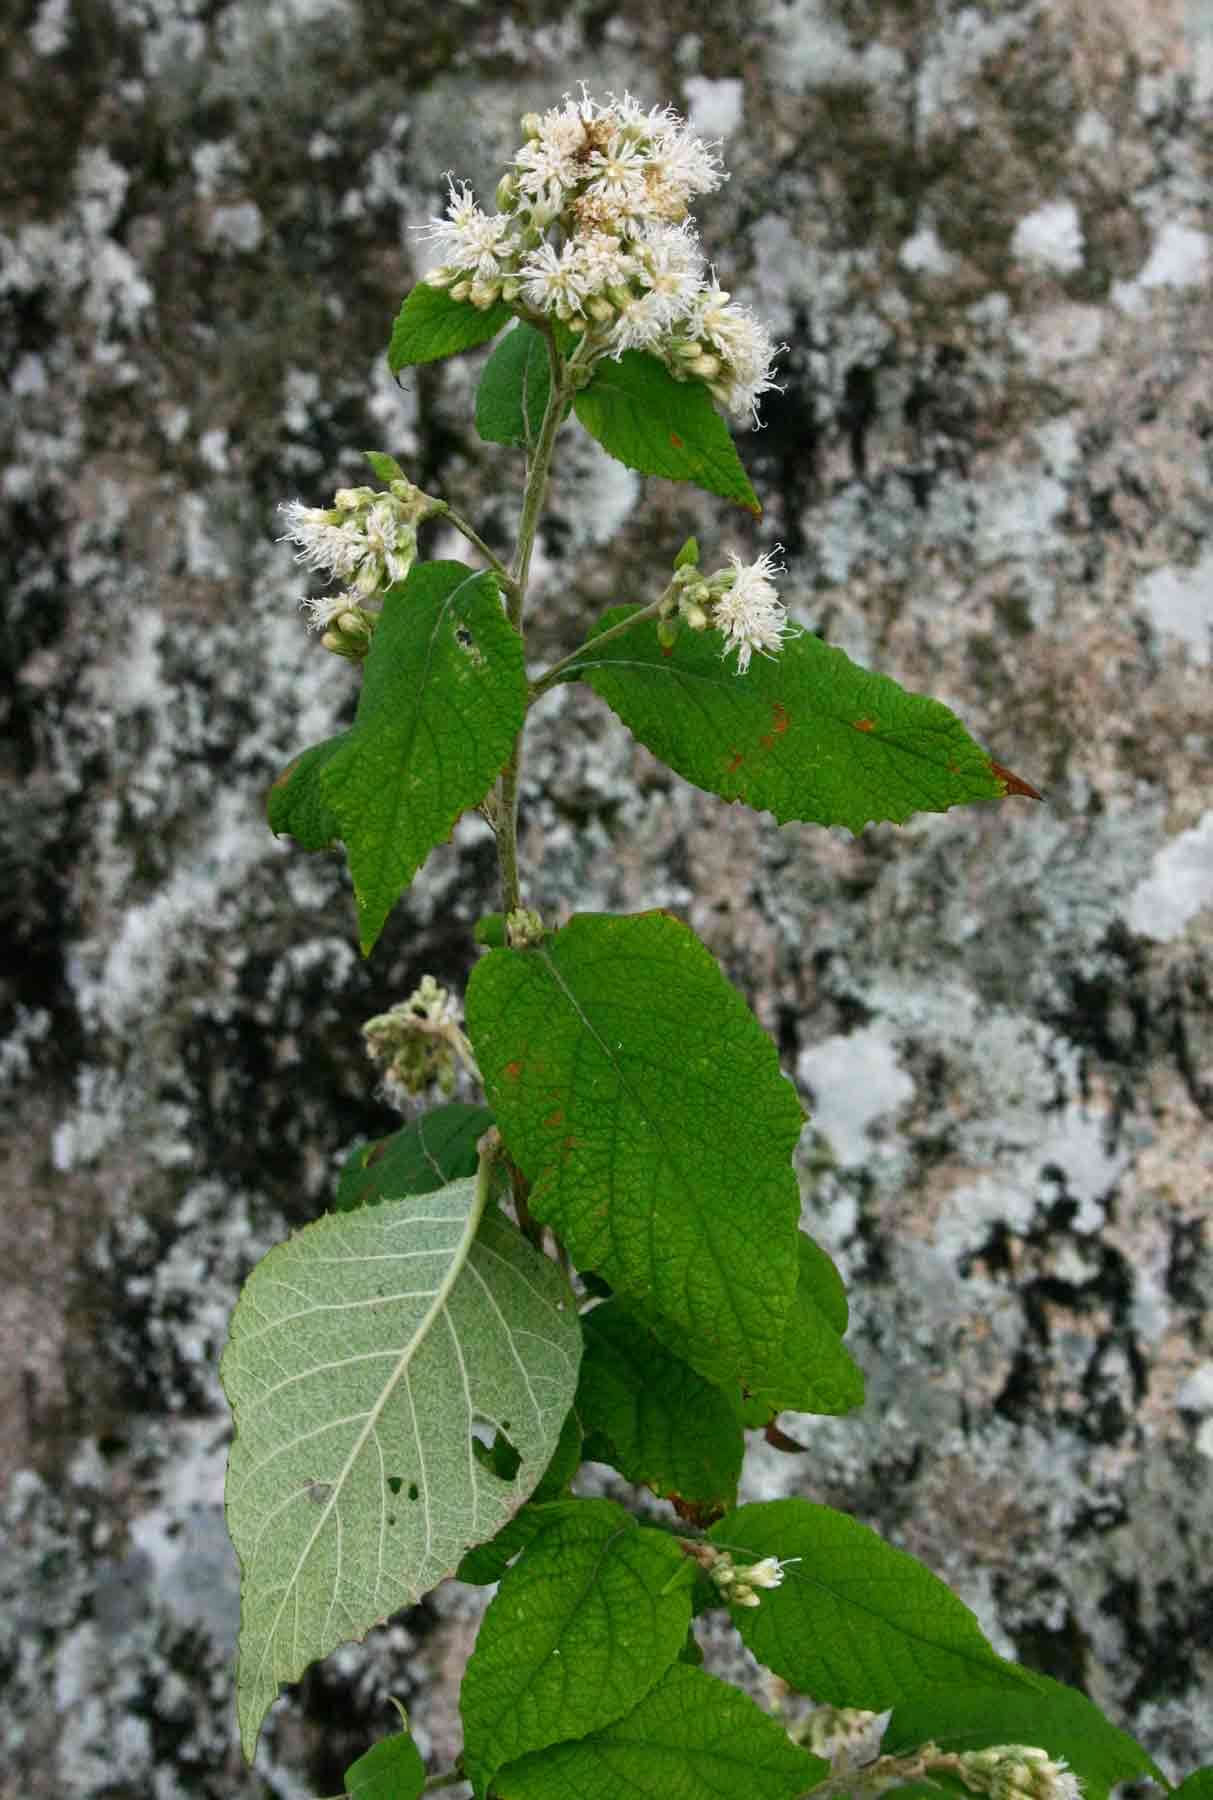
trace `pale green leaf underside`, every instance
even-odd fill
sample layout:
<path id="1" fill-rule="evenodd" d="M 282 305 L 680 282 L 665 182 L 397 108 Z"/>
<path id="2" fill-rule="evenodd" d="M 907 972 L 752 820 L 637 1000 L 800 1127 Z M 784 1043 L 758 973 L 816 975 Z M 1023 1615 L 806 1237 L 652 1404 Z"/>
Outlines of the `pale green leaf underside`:
<path id="1" fill-rule="evenodd" d="M 491 1537 L 524 1503 L 549 1463 L 575 1391 L 581 1342 L 577 1318 L 562 1276 L 491 1209 L 477 1228 L 475 1180 L 462 1180 L 437 1191 L 318 1220 L 269 1253 L 255 1269 L 240 1294 L 220 1372 L 237 1424 L 226 1485 L 228 1524 L 242 1567 L 242 1613 L 237 1685 L 242 1742 L 251 1758 L 262 1719 L 282 1683 L 298 1678 L 309 1663 L 416 1600 L 454 1570 L 467 1547 Z M 472 1450 L 474 1421 L 504 1431 L 522 1459 L 515 1479 L 506 1483 L 484 1468 Z"/>
<path id="2" fill-rule="evenodd" d="M 796 1281 L 798 1190 L 790 1159 L 804 1119 L 794 1090 L 780 1073 L 775 1047 L 694 933 L 669 914 L 653 913 L 632 917 L 580 915 L 533 951 L 494 950 L 475 966 L 467 993 L 468 1026 L 495 1119 L 514 1158 L 534 1184 L 530 1202 L 534 1216 L 556 1229 L 580 1268 L 600 1271 L 621 1294 L 650 1303 L 687 1332 L 686 1359 L 696 1363 L 696 1342 L 740 1382 L 779 1348 Z"/>
<path id="3" fill-rule="evenodd" d="M 671 1536 L 641 1527 L 624 1509 L 606 1500 L 579 1500 L 549 1508 L 518 1563 L 507 1571 L 481 1625 L 461 1691 L 465 1765 L 479 1795 L 503 1764 L 568 1737 L 582 1736 L 624 1716 L 657 1681 L 679 1653 L 690 1623 L 691 1570 Z"/>
<path id="4" fill-rule="evenodd" d="M 777 657 L 755 656 L 744 676 L 722 652 L 721 634 L 683 630 L 671 651 L 661 648 L 653 623 L 645 623 L 596 649 L 592 642 L 563 678 L 585 680 L 647 749 L 692 783 L 723 798 L 772 812 L 778 822 L 803 821 L 861 830 L 871 821 L 903 822 L 919 811 L 945 811 L 953 805 L 1000 798 L 1007 790 L 988 757 L 943 703 L 905 690 L 889 677 L 858 667 L 840 650 L 808 632 L 788 639 Z M 603 616 L 600 631 L 625 619 L 634 609 L 621 606 Z"/>
<path id="5" fill-rule="evenodd" d="M 597 1733 L 520 1759 L 500 1772 L 494 1785 L 504 1800 L 637 1800 L 793 1800 L 828 1775 L 828 1765 L 792 1743 L 782 1727 L 745 1694 L 701 1670 L 677 1663 L 628 1715 Z"/>

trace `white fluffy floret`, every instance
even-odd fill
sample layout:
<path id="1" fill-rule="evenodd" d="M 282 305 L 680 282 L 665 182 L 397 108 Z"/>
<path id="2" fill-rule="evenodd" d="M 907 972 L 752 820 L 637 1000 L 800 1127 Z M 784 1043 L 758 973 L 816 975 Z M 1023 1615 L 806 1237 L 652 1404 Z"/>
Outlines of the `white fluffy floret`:
<path id="1" fill-rule="evenodd" d="M 711 624 L 723 633 L 726 641 L 722 656 L 736 650 L 738 672 L 745 674 L 754 651 L 767 656 L 777 655 L 786 636 L 793 631 L 772 580 L 773 575 L 784 572 L 778 558 L 782 547 L 777 545 L 774 551 L 764 553 L 752 564 L 745 565 L 735 553 L 728 555 L 734 572 L 731 582 L 716 597 L 711 617 Z"/>
<path id="2" fill-rule="evenodd" d="M 427 226 L 418 229 L 437 246 L 443 265 L 451 271 L 490 281 L 512 267 L 517 250 L 511 219 L 503 214 L 488 215 L 476 205 L 472 191 L 465 182 L 457 185 L 448 176 L 449 194 L 446 218 L 432 218 Z"/>

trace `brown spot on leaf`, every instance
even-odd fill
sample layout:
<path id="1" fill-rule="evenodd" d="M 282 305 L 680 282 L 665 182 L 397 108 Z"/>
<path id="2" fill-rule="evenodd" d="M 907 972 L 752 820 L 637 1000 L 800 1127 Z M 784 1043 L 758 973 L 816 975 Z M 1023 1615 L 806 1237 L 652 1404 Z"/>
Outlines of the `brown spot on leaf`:
<path id="1" fill-rule="evenodd" d="M 759 738 L 760 747 L 769 752 L 774 748 L 775 739 L 773 734 L 764 734 Z"/>
<path id="2" fill-rule="evenodd" d="M 669 437 L 672 447 L 679 449 L 684 448 L 684 442 L 678 434 L 671 431 Z"/>
<path id="3" fill-rule="evenodd" d="M 564 1121 L 564 1113 L 562 1108 L 558 1107 L 543 1121 L 545 1127 L 552 1128 L 558 1127 Z"/>
<path id="4" fill-rule="evenodd" d="M 854 729 L 862 732 L 869 733 L 875 729 L 874 721 L 869 718 L 865 717 L 853 722 Z"/>
<path id="5" fill-rule="evenodd" d="M 995 761 L 990 760 L 991 771 L 1003 785 L 1004 795 L 1018 794 L 1039 801 L 1043 801 L 1043 794 L 1029 783 Z"/>
<path id="6" fill-rule="evenodd" d="M 727 767 L 727 772 L 731 774 L 743 765 L 745 759 L 743 753 L 735 749 L 731 754 Z"/>
<path id="7" fill-rule="evenodd" d="M 517 1081 L 520 1077 L 522 1070 L 522 1064 L 515 1060 L 506 1064 L 503 1070 L 504 1077 L 512 1081 Z"/>
<path id="8" fill-rule="evenodd" d="M 789 729 L 790 721 L 787 711 L 783 704 L 777 701 L 772 706 L 773 729 L 776 735 L 783 735 Z"/>

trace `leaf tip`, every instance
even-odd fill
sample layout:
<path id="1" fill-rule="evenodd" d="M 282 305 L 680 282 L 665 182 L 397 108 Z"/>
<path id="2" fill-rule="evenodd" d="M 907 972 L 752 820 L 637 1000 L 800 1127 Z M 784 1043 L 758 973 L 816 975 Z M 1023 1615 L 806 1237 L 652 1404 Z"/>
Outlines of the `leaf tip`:
<path id="1" fill-rule="evenodd" d="M 1000 764 L 990 759 L 990 770 L 1001 784 L 1004 797 L 1015 794 L 1043 802 L 1044 795 L 1028 782 Z"/>

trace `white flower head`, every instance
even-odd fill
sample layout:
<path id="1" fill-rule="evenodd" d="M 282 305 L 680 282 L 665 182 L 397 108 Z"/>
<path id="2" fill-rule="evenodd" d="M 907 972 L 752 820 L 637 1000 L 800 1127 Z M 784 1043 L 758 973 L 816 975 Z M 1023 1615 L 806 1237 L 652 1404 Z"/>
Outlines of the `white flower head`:
<path id="1" fill-rule="evenodd" d="M 552 313 L 566 319 L 579 312 L 592 290 L 589 274 L 578 244 L 574 241 L 567 242 L 559 252 L 547 240 L 528 255 L 522 265 L 522 291 L 527 302 L 538 310 Z"/>
<path id="2" fill-rule="evenodd" d="M 335 512 L 304 506 L 300 500 L 280 504 L 279 508 L 288 518 L 288 530 L 279 541 L 289 541 L 298 546 L 295 560 L 316 571 L 322 571 L 337 579 L 348 579 L 353 576 L 366 549 L 360 534 L 347 520 L 338 524 Z"/>
<path id="3" fill-rule="evenodd" d="M 443 267 L 488 282 L 515 267 L 517 248 L 513 218 L 504 214 L 487 214 L 476 205 L 472 189 L 464 182 L 458 184 L 448 175 L 449 194 L 446 218 L 432 218 L 426 226 L 414 228 L 437 247 Z"/>
<path id="4" fill-rule="evenodd" d="M 718 381 L 713 383 L 730 412 L 739 417 L 749 416 L 758 424 L 757 400 L 762 393 L 779 388 L 772 376 L 773 362 L 785 345 L 776 345 L 769 330 L 748 307 L 731 301 L 731 296 L 713 279 L 702 291 L 688 332 L 721 359 L 722 368 Z"/>
<path id="5" fill-rule="evenodd" d="M 715 596 L 712 617 L 712 625 L 722 632 L 726 641 L 722 656 L 736 650 L 738 672 L 745 674 L 754 651 L 770 657 L 778 653 L 786 636 L 795 631 L 788 621 L 785 607 L 779 599 L 772 577 L 785 571 L 778 559 L 783 548 L 777 545 L 773 551 L 763 553 L 753 564 L 743 564 L 735 553 L 729 553 L 733 572 L 723 571 L 712 577 L 710 584 Z"/>

